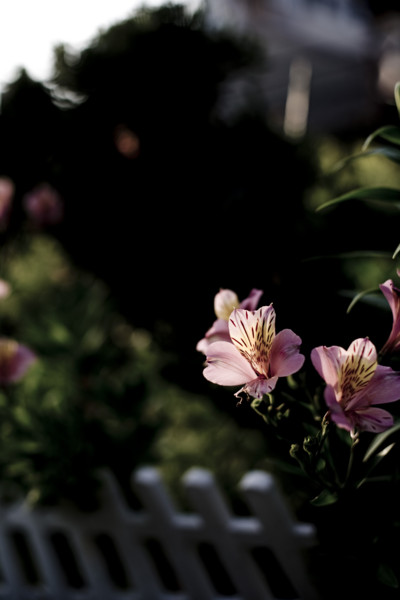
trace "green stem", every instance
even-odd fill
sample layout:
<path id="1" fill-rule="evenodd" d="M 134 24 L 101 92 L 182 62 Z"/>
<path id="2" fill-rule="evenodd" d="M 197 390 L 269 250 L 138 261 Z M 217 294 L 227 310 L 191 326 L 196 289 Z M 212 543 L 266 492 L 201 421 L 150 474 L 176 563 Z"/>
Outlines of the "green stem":
<path id="1" fill-rule="evenodd" d="M 322 449 L 324 443 L 327 437 L 329 429 L 329 412 L 327 412 L 324 416 L 321 423 L 321 434 L 317 451 L 314 457 L 314 464 L 315 466 L 318 462 Z"/>
<path id="2" fill-rule="evenodd" d="M 353 437 L 353 441 L 350 450 L 349 459 L 347 467 L 346 475 L 341 487 L 344 488 L 347 484 L 350 478 L 351 473 L 354 462 L 354 452 L 355 448 L 359 441 L 359 432 L 356 432 Z"/>

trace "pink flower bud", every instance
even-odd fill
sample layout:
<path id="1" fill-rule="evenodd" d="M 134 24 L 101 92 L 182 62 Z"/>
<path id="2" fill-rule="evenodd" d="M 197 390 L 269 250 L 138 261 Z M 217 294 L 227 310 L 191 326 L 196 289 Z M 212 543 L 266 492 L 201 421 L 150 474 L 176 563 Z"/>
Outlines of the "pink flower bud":
<path id="1" fill-rule="evenodd" d="M 43 183 L 35 188 L 24 196 L 23 203 L 25 209 L 31 221 L 36 225 L 40 227 L 57 224 L 62 220 L 64 211 L 62 199 L 57 191 L 53 187 L 46 183 Z"/>

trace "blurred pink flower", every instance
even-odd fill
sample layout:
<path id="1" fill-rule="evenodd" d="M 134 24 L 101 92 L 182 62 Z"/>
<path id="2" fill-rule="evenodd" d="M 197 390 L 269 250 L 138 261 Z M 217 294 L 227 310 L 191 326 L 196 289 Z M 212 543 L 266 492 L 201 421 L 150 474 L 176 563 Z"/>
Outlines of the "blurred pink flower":
<path id="1" fill-rule="evenodd" d="M 134 159 L 138 157 L 140 153 L 140 142 L 139 138 L 136 133 L 126 126 L 124 125 L 120 125 L 115 128 L 114 134 L 114 139 L 117 149 L 121 154 L 127 158 Z"/>
<path id="2" fill-rule="evenodd" d="M 252 311 L 256 310 L 259 301 L 263 293 L 263 290 L 252 289 L 248 297 L 240 303 L 237 294 L 229 289 L 221 289 L 216 295 L 214 299 L 214 309 L 217 319 L 206 333 L 204 338 L 198 342 L 196 349 L 206 355 L 209 344 L 219 341 L 231 342 L 229 332 L 228 321 L 232 311 L 236 308 L 246 309 Z"/>
<path id="3" fill-rule="evenodd" d="M 0 384 L 5 385 L 16 382 L 22 378 L 30 366 L 36 359 L 36 355 L 27 347 L 13 340 L 6 338 L 0 338 Z"/>
<path id="4" fill-rule="evenodd" d="M 392 426 L 394 417 L 388 412 L 372 405 L 388 403 L 400 399 L 400 373 L 394 371 L 389 367 L 378 365 L 376 347 L 366 338 L 359 338 L 352 342 L 347 350 L 337 346 L 314 348 L 311 353 L 311 359 L 315 368 L 327 384 L 324 395 L 326 403 L 329 409 L 331 418 L 337 426 L 353 433 L 357 430 L 363 430 L 373 432 L 381 432 Z"/>
<path id="5" fill-rule="evenodd" d="M 393 318 L 393 323 L 391 332 L 388 338 L 380 352 L 384 354 L 397 351 L 400 349 L 400 290 L 394 286 L 393 281 L 390 279 L 379 286 L 386 299 L 388 302 L 392 312 Z"/>
<path id="6" fill-rule="evenodd" d="M 6 298 L 10 295 L 11 291 L 11 287 L 9 283 L 2 279 L 0 279 L 0 299 L 4 299 Z"/>
<path id="7" fill-rule="evenodd" d="M 256 398 L 260 398 L 274 389 L 279 377 L 285 377 L 295 373 L 301 368 L 304 362 L 304 356 L 298 352 L 302 341 L 293 331 L 286 329 L 275 335 L 275 310 L 271 305 L 262 307 L 256 311 L 250 311 L 243 309 L 234 309 L 230 316 L 228 325 L 230 338 L 230 342 L 218 341 L 210 344 L 207 350 L 207 365 L 203 372 L 206 379 L 219 385 L 232 386 L 246 384 L 234 395 L 238 398 L 243 393 Z"/>
<path id="8" fill-rule="evenodd" d="M 2 176 L 0 179 L 0 229 L 4 229 L 8 225 L 11 209 L 15 188 L 14 184 L 10 178 Z"/>
<path id="9" fill-rule="evenodd" d="M 24 208 L 30 219 L 34 224 L 40 227 L 57 224 L 62 220 L 64 212 L 63 202 L 60 195 L 52 186 L 47 183 L 42 183 L 24 196 L 23 201 Z"/>

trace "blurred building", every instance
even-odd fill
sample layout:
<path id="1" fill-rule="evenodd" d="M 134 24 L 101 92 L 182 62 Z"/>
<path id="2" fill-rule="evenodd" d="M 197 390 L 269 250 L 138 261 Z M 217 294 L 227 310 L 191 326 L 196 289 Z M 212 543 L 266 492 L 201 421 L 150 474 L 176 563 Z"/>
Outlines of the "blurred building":
<path id="1" fill-rule="evenodd" d="M 234 29 L 239 35 L 249 36 L 259 42 L 265 52 L 266 62 L 265 68 L 257 73 L 242 73 L 225 91 L 220 109 L 228 116 L 234 112 L 249 93 L 257 87 L 260 102 L 264 103 L 266 113 L 270 121 L 291 136 L 298 137 L 307 132 L 338 132 L 371 126 L 379 114 L 382 104 L 386 99 L 379 82 L 380 63 L 385 34 L 378 26 L 377 21 L 363 0 L 204 0 L 209 27 Z M 390 84 L 386 84 L 386 95 Z"/>

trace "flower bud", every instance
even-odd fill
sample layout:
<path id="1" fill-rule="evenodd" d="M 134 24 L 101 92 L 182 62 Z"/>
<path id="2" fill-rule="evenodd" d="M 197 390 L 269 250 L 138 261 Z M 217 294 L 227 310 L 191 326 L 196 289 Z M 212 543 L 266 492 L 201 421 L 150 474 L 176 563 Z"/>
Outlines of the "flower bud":
<path id="1" fill-rule="evenodd" d="M 219 293 L 216 294 L 214 301 L 214 308 L 217 318 L 228 321 L 231 314 L 234 309 L 239 307 L 239 301 L 238 297 L 234 291 L 227 289 L 221 289 Z"/>

